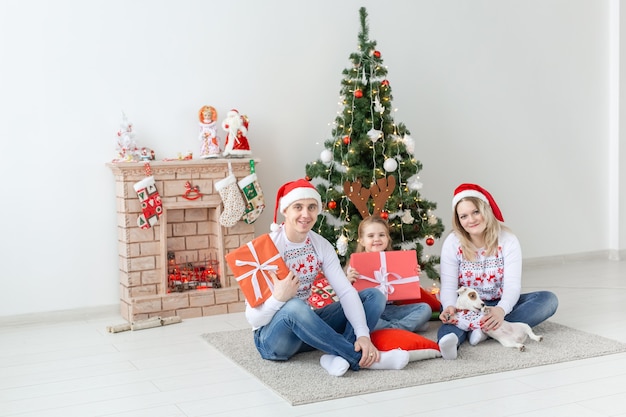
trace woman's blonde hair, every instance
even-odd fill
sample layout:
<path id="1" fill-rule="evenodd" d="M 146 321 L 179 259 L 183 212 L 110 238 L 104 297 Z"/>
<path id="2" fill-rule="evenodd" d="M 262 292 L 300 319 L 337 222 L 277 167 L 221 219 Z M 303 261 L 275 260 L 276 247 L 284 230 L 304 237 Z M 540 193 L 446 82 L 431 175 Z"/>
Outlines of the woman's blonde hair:
<path id="1" fill-rule="evenodd" d="M 498 238 L 501 230 L 509 230 L 496 219 L 490 206 L 484 200 L 474 197 L 465 197 L 458 202 L 454 208 L 453 219 L 453 230 L 458 237 L 461 243 L 464 258 L 470 261 L 475 261 L 477 249 L 470 239 L 470 235 L 465 230 L 461 224 L 456 210 L 459 203 L 466 201 L 473 203 L 483 218 L 486 224 L 484 233 L 485 249 L 486 255 L 491 256 L 496 255 L 498 250 Z"/>
<path id="2" fill-rule="evenodd" d="M 387 247 L 384 251 L 388 251 L 392 250 L 392 245 L 390 233 L 389 225 L 387 221 L 381 217 L 377 215 L 373 215 L 365 218 L 360 223 L 358 229 L 358 234 L 357 247 L 355 252 L 363 252 L 365 249 L 361 241 L 363 237 L 363 231 L 368 225 L 375 224 L 379 224 L 383 226 L 388 239 L 388 243 Z"/>

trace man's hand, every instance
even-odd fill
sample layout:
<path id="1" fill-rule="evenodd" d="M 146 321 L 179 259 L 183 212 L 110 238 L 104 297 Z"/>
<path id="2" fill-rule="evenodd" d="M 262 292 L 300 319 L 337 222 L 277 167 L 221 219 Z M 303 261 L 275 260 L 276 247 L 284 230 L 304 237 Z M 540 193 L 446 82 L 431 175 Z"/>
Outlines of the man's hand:
<path id="1" fill-rule="evenodd" d="M 283 279 L 279 279 L 275 273 L 271 271 L 268 271 L 273 281 L 274 288 L 273 295 L 278 301 L 284 302 L 288 301 L 295 296 L 300 285 L 299 280 L 293 273 L 292 271 Z"/>
<path id="2" fill-rule="evenodd" d="M 374 346 L 369 337 L 361 336 L 355 342 L 355 351 L 362 353 L 362 357 L 359 363 L 359 367 L 367 368 L 371 366 L 374 362 L 378 362 L 380 359 L 380 353 L 376 347 Z"/>

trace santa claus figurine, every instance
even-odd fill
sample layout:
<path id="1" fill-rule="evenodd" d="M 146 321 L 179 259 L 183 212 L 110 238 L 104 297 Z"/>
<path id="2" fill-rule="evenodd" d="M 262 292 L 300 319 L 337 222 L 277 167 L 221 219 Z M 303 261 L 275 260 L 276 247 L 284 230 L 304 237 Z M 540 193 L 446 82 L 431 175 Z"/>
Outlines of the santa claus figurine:
<path id="1" fill-rule="evenodd" d="M 233 109 L 228 112 L 226 117 L 222 123 L 223 130 L 227 132 L 227 134 L 224 147 L 223 156 L 243 157 L 251 154 L 247 137 L 248 125 L 248 121 L 247 116 L 238 114 L 240 113 L 235 109 Z"/>

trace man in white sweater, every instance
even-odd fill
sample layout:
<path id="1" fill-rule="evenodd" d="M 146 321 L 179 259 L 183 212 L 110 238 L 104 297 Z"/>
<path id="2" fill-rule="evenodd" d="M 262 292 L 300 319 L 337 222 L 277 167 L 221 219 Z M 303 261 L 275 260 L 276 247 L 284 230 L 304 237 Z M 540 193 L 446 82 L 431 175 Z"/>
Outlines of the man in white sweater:
<path id="1" fill-rule="evenodd" d="M 408 363 L 409 353 L 402 350 L 379 352 L 370 339 L 370 330 L 374 328 L 386 304 L 386 297 L 375 288 L 357 292 L 347 279 L 334 249 L 326 239 L 311 230 L 322 207 L 320 194 L 309 181 L 301 179 L 284 184 L 278 191 L 272 229 L 270 236 L 290 270 L 288 276 L 281 280 L 272 274 L 274 288 L 272 296 L 258 307 L 246 306 L 246 318 L 253 328 L 255 344 L 262 357 L 269 360 L 286 360 L 297 353 L 316 349 L 325 353 L 320 360 L 321 365 L 333 376 L 342 376 L 349 368 L 356 371 L 362 368 L 377 369 L 401 369 Z M 340 300 L 315 311 L 307 303 L 315 277 L 321 272 L 326 277 Z M 275 222 L 278 211 L 286 217 L 284 223 L 279 226 Z"/>

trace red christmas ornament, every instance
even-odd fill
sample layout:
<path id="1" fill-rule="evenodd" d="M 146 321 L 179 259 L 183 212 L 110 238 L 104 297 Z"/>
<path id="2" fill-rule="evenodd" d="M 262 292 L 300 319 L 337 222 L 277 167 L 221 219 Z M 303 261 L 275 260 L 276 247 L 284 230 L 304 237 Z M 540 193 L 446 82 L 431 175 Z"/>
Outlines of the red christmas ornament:
<path id="1" fill-rule="evenodd" d="M 382 81 L 381 84 L 381 85 L 385 86 L 389 86 L 389 81 L 386 79 Z"/>
<path id="2" fill-rule="evenodd" d="M 373 53 L 374 57 L 379 58 L 381 57 L 381 55 L 380 51 L 376 50 Z"/>
<path id="3" fill-rule="evenodd" d="M 343 139 L 343 143 L 346 145 L 350 144 L 351 141 L 349 136 L 345 136 Z"/>
<path id="4" fill-rule="evenodd" d="M 429 247 L 430 246 L 434 245 L 435 241 L 435 239 L 431 236 L 430 236 L 426 238 L 426 243 Z"/>
<path id="5" fill-rule="evenodd" d="M 385 220 L 387 220 L 389 216 L 389 213 L 386 211 L 381 211 L 380 213 L 380 217 Z"/>
<path id="6" fill-rule="evenodd" d="M 363 96 L 363 94 L 362 90 L 358 89 L 354 92 L 354 96 L 357 98 L 362 98 Z"/>
<path id="7" fill-rule="evenodd" d="M 334 201 L 329 201 L 328 204 L 328 208 L 332 210 L 336 208 L 337 207 L 337 203 Z"/>

